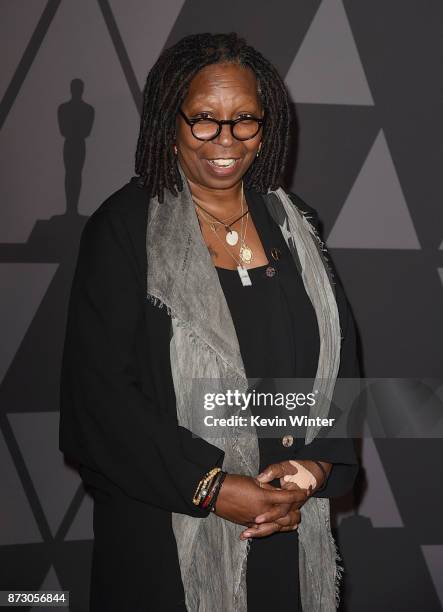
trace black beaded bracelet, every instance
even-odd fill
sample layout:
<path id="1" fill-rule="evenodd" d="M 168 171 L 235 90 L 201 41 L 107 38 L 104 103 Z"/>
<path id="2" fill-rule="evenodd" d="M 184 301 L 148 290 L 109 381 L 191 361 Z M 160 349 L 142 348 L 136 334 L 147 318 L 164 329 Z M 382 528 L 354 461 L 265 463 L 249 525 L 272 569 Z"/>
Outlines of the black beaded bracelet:
<path id="1" fill-rule="evenodd" d="M 317 493 L 325 489 L 328 482 L 330 471 L 328 475 L 323 465 L 317 460 L 311 460 L 315 463 L 316 463 L 321 470 L 323 474 L 324 478 L 323 485 L 322 483 L 321 487 L 315 490 L 314 493 Z"/>

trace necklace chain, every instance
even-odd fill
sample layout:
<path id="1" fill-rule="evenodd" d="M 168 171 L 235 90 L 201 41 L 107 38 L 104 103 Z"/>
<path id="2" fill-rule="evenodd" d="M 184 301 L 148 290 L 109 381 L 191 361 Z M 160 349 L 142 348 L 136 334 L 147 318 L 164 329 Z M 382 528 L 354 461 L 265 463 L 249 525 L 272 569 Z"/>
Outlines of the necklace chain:
<path id="1" fill-rule="evenodd" d="M 231 226 L 244 216 L 245 213 L 230 223 L 225 222 L 237 213 L 235 213 L 229 217 L 224 220 L 219 219 L 218 217 L 208 211 L 199 204 L 194 199 L 194 203 L 201 209 L 203 218 L 207 221 L 210 222 L 206 217 L 205 219 L 204 213 L 208 214 L 216 220 L 211 223 L 217 223 L 224 226 L 227 231 L 231 231 Z M 243 190 L 243 183 L 242 181 L 241 190 L 241 204 L 240 202 L 241 211 L 243 212 L 244 191 Z"/>
<path id="2" fill-rule="evenodd" d="M 197 215 L 198 219 L 201 217 L 207 222 L 217 238 L 221 243 L 224 249 L 236 263 L 238 267 L 243 268 L 243 263 L 250 263 L 253 258 L 253 254 L 252 249 L 245 244 L 245 239 L 247 232 L 249 208 L 244 212 L 244 200 L 243 181 L 242 183 L 241 196 L 241 201 L 240 205 L 242 214 L 236 219 L 230 223 L 220 219 L 208 211 L 194 200 L 194 202 L 200 210 Z M 238 260 L 226 246 L 223 240 L 219 235 L 217 231 L 217 225 L 223 225 L 227 233 L 236 233 L 232 230 L 231 226 L 241 219 L 240 237 L 239 258 Z M 215 221 L 208 218 L 206 215 L 212 216 Z M 244 224 L 244 218 L 246 215 L 246 221 Z M 232 243 L 230 246 L 234 246 Z"/>
<path id="3" fill-rule="evenodd" d="M 205 209 L 201 209 L 203 210 L 199 213 L 203 218 L 203 219 L 213 226 L 218 225 L 223 225 L 223 226 L 226 230 L 227 231 L 231 231 L 231 226 L 244 217 L 249 211 L 247 211 L 244 213 L 239 217 L 230 223 L 226 223 L 219 221 L 214 221 L 206 216 L 205 212 L 202 211 Z"/>
<path id="4" fill-rule="evenodd" d="M 211 228 L 217 238 L 221 243 L 226 252 L 228 253 L 238 266 L 242 267 L 241 259 L 237 259 L 229 249 L 225 246 L 224 241 L 220 238 L 214 225 Z M 240 245 L 244 242 L 245 233 L 243 233 L 243 218 L 246 214 L 246 224 L 247 222 L 249 210 L 244 213 L 241 216 Z M 242 213 L 243 213 L 243 199 L 242 197 L 241 205 L 241 209 Z"/>

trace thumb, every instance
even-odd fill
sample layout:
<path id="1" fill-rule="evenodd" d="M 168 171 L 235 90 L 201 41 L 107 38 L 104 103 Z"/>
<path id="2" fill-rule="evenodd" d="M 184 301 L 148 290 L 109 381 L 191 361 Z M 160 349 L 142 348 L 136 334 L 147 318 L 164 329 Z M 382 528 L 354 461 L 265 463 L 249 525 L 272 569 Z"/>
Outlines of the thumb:
<path id="1" fill-rule="evenodd" d="M 269 477 L 272 475 L 272 470 L 271 470 L 268 468 L 267 468 L 261 472 L 256 478 L 261 482 L 268 482 L 273 479 Z"/>
<path id="2" fill-rule="evenodd" d="M 258 482 L 269 482 L 283 475 L 283 473 L 280 464 L 271 464 L 264 469 L 257 477 Z"/>

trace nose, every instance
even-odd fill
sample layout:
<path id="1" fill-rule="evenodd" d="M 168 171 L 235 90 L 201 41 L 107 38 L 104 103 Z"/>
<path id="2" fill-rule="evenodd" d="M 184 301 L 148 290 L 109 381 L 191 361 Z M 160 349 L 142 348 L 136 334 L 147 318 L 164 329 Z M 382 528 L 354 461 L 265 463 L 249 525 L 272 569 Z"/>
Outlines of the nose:
<path id="1" fill-rule="evenodd" d="M 223 146 L 228 147 L 232 145 L 234 139 L 232 135 L 231 128 L 230 124 L 222 124 L 220 133 L 214 140 L 214 142 Z"/>

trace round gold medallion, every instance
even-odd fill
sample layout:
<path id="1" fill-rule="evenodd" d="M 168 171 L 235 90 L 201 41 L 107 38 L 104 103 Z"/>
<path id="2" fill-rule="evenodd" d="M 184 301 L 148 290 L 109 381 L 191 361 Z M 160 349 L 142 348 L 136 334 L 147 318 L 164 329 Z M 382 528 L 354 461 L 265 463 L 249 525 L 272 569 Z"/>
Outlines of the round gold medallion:
<path id="1" fill-rule="evenodd" d="M 245 263 L 249 263 L 252 261 L 253 255 L 251 248 L 243 244 L 240 250 L 240 256 L 241 260 Z"/>

